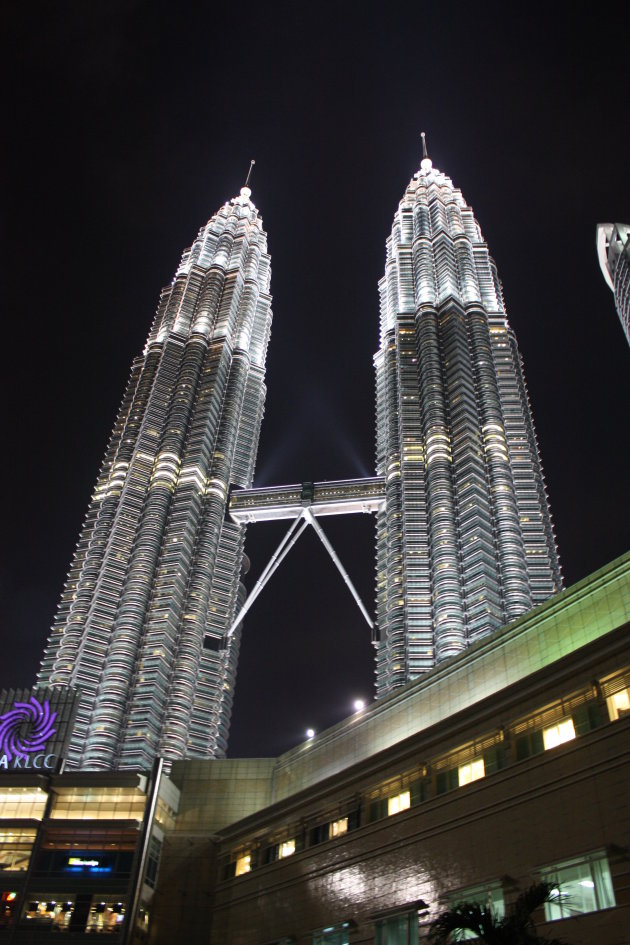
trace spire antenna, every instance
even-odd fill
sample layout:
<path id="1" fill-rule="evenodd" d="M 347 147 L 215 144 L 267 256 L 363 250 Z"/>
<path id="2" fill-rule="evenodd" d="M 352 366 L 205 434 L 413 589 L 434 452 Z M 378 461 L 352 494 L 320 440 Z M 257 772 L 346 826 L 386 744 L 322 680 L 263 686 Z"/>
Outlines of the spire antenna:
<path id="1" fill-rule="evenodd" d="M 425 132 L 421 132 L 422 146 L 423 155 L 420 166 L 422 171 L 426 174 L 431 170 L 432 166 L 432 161 L 428 156 L 426 142 L 426 137 Z"/>
<path id="2" fill-rule="evenodd" d="M 250 164 L 245 183 L 244 187 L 248 187 L 253 168 L 256 162 L 253 158 L 250 162 Z"/>

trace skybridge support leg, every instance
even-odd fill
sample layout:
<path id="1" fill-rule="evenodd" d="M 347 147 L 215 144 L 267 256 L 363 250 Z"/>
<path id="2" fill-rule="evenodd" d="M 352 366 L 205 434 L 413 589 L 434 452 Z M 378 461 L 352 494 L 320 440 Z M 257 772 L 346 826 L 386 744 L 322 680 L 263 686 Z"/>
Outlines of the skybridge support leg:
<path id="1" fill-rule="evenodd" d="M 236 628 L 240 624 L 247 612 L 276 570 L 295 544 L 309 523 L 301 512 L 292 522 L 287 532 L 259 578 L 238 615 L 234 621 L 228 633 L 228 638 L 232 636 Z"/>
<path id="2" fill-rule="evenodd" d="M 302 513 L 305 520 L 312 525 L 336 566 L 349 589 L 371 630 L 374 630 L 374 624 L 350 578 L 319 523 L 308 507 Z"/>
<path id="3" fill-rule="evenodd" d="M 267 583 L 299 538 L 308 525 L 312 526 L 334 563 L 355 600 L 370 629 L 374 632 L 375 626 L 356 589 L 321 526 L 309 508 L 305 507 L 293 520 L 287 532 L 256 583 L 226 636 L 230 638 Z"/>

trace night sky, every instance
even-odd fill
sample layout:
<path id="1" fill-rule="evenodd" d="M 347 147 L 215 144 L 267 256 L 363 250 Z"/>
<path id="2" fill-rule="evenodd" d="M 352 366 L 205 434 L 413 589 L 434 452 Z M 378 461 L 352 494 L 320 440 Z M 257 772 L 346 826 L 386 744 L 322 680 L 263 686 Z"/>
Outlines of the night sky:
<path id="1" fill-rule="evenodd" d="M 243 185 L 251 157 L 257 160 L 251 188 L 270 238 L 274 320 L 267 364 L 268 397 L 258 459 L 257 486 L 360 476 L 374 472 L 374 391 L 372 357 L 377 347 L 379 280 L 394 211 L 420 159 L 420 130 L 425 130 L 433 164 L 451 176 L 475 211 L 503 282 L 508 314 L 523 356 L 566 584 L 571 585 L 627 550 L 630 536 L 627 465 L 630 406 L 630 352 L 595 254 L 595 224 L 630 220 L 628 181 L 627 33 L 610 8 L 576 3 L 383 5 L 271 3 L 62 2 L 13 4 L 5 21 L 5 182 L 3 364 L 3 525 L 0 617 L 4 636 L 0 686 L 31 686 L 133 357 L 143 348 L 161 287 L 170 282 L 181 255 L 206 220 Z M 245 625 L 231 737 L 231 755 L 274 755 L 302 740 L 307 725 L 320 730 L 350 714 L 354 698 L 372 699 L 373 669 L 369 629 L 313 531 L 309 529 L 253 607 Z M 370 611 L 374 610 L 374 520 L 368 515 L 322 520 Z M 247 538 L 251 586 L 288 525 L 251 525 Z"/>

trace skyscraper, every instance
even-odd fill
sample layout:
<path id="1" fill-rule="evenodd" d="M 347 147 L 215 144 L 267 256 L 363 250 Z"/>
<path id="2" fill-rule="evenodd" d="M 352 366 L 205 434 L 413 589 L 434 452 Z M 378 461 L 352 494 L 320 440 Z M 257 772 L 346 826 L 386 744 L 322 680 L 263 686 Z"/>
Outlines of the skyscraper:
<path id="1" fill-rule="evenodd" d="M 433 167 L 425 151 L 420 170 L 411 180 L 396 212 L 387 247 L 385 275 L 380 283 L 380 347 L 375 357 L 377 398 L 377 472 L 386 479 L 386 501 L 377 514 L 377 620 L 378 624 L 377 693 L 382 696 L 537 605 L 561 588 L 561 575 L 538 448 L 516 339 L 507 319 L 497 271 L 470 207 L 448 177 Z"/>
<path id="2" fill-rule="evenodd" d="M 39 685 L 69 685 L 81 689 L 82 699 L 68 755 L 68 765 L 87 769 L 148 768 L 157 754 L 167 759 L 219 756 L 225 753 L 241 629 L 225 637 L 237 607 L 245 527 L 224 519 L 229 490 L 252 482 L 265 396 L 264 369 L 271 322 L 270 263 L 262 222 L 247 186 L 203 227 L 191 248 L 185 251 L 171 285 L 163 290 L 143 354 L 136 358 L 88 511 L 38 677 Z"/>
<path id="3" fill-rule="evenodd" d="M 630 345 L 630 225 L 619 224 L 598 224 L 597 229 L 597 248 L 600 265 L 605 279 L 614 294 L 617 311 L 628 342 Z"/>

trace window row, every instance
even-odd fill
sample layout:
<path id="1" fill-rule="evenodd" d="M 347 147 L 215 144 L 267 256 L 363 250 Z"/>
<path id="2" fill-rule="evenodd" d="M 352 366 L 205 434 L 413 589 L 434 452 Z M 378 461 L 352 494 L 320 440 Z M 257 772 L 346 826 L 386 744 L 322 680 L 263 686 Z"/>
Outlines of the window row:
<path id="1" fill-rule="evenodd" d="M 451 750 L 386 781 L 340 805 L 333 816 L 299 823 L 276 834 L 244 844 L 232 851 L 224 870 L 225 878 L 242 875 L 258 867 L 273 863 L 314 845 L 336 839 L 357 828 L 397 814 L 426 801 L 484 778 L 512 764 L 560 746 L 609 722 L 614 722 L 630 712 L 630 669 L 626 669 L 544 707 L 500 729 Z"/>
<path id="2" fill-rule="evenodd" d="M 126 903 L 124 899 L 112 897 L 111 894 L 76 893 L 37 893 L 35 898 L 20 902 L 20 895 L 16 891 L 4 890 L 0 896 L 0 929 L 13 927 L 17 919 L 19 928 L 30 929 L 38 934 L 47 932 L 102 933 L 119 933 L 125 918 Z"/>
<path id="3" fill-rule="evenodd" d="M 599 851 L 540 868 L 536 880 L 551 884 L 549 899 L 544 905 L 544 921 L 549 922 L 615 907 L 616 903 L 610 868 L 605 852 Z M 424 933 L 441 912 L 452 910 L 453 917 L 463 904 L 479 906 L 490 920 L 501 921 L 510 910 L 501 881 L 495 881 L 458 890 L 450 895 L 443 904 L 444 908 L 429 909 L 426 903 L 411 904 L 405 909 L 373 919 L 375 945 L 418 945 L 420 929 Z M 353 922 L 345 922 L 312 932 L 312 945 L 350 945 L 349 935 Z M 470 930 L 458 928 L 454 921 L 451 934 L 453 941 L 477 940 L 477 936 Z M 543 914 L 534 917 L 535 922 L 543 921 Z"/>

